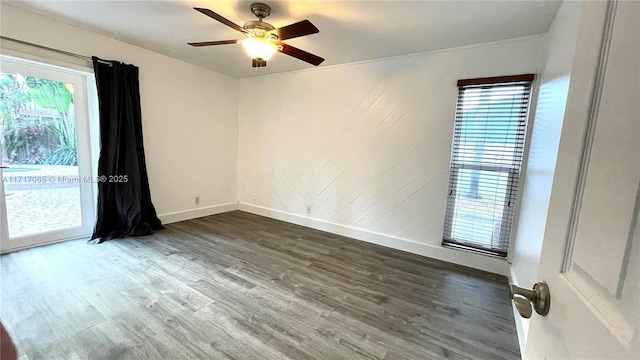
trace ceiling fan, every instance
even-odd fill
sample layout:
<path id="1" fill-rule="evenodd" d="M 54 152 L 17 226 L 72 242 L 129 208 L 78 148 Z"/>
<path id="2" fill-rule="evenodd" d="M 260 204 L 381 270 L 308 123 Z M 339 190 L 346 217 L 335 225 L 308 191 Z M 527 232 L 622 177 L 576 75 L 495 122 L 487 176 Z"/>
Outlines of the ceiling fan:
<path id="1" fill-rule="evenodd" d="M 276 28 L 270 24 L 261 20 L 271 14 L 271 10 L 268 5 L 261 3 L 253 3 L 250 8 L 252 13 L 258 18 L 258 21 L 247 21 L 242 27 L 214 12 L 208 9 L 195 7 L 194 9 L 244 34 L 246 38 L 235 40 L 230 40 L 199 42 L 192 42 L 187 44 L 195 47 L 230 44 L 240 43 L 252 58 L 252 67 L 262 67 L 266 66 L 267 62 L 276 51 L 283 53 L 316 66 L 323 62 L 323 58 L 286 44 L 281 41 L 320 32 L 309 20 L 305 20 L 279 28 Z"/>

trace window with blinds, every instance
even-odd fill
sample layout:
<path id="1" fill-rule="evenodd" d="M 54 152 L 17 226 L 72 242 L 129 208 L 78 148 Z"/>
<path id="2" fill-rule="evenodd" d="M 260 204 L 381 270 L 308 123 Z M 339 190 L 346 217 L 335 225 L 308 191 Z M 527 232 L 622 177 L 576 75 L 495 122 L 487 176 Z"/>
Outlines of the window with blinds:
<path id="1" fill-rule="evenodd" d="M 480 252 L 506 257 L 507 253 L 512 224 L 514 216 L 520 171 L 523 158 L 526 124 L 533 74 L 512 76 L 462 80 L 458 81 L 459 91 L 456 112 L 450 170 L 450 176 L 443 245 L 476 250 Z"/>

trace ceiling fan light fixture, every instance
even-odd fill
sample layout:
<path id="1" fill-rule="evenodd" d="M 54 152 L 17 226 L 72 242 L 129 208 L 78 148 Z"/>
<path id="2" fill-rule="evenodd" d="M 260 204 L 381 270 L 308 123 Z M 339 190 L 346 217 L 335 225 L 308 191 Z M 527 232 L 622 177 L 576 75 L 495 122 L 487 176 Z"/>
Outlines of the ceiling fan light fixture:
<path id="1" fill-rule="evenodd" d="M 272 41 L 262 38 L 248 37 L 239 41 L 251 58 L 255 59 L 259 58 L 264 60 L 268 60 L 272 57 L 274 53 L 278 51 L 278 46 Z"/>
<path id="2" fill-rule="evenodd" d="M 324 60 L 323 58 L 286 44 L 280 41 L 318 33 L 320 31 L 308 20 L 304 20 L 275 29 L 272 25 L 261 20 L 270 14 L 270 7 L 262 3 L 253 3 L 250 10 L 258 17 L 258 21 L 248 21 L 242 27 L 218 14 L 208 9 L 195 7 L 194 9 L 203 14 L 243 34 L 245 38 L 238 40 L 231 40 L 196 42 L 188 42 L 189 45 L 197 47 L 240 43 L 252 59 L 252 67 L 264 67 L 275 52 L 277 51 L 315 66 L 320 65 Z"/>

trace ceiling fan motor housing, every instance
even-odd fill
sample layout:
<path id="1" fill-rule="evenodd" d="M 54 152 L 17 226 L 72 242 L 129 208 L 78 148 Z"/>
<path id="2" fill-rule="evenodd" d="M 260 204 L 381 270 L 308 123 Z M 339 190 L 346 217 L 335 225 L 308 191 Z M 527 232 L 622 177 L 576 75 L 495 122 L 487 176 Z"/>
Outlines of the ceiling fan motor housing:
<path id="1" fill-rule="evenodd" d="M 270 24 L 266 22 L 260 21 L 246 21 L 243 27 L 248 30 L 258 29 L 266 31 L 271 31 L 275 29 L 275 27 Z"/>
<path id="2" fill-rule="evenodd" d="M 272 38 L 272 40 L 277 40 L 277 36 L 274 34 L 272 35 L 268 33 L 276 29 L 275 27 L 268 23 L 261 20 L 270 15 L 271 10 L 269 6 L 265 4 L 261 3 L 253 3 L 251 6 L 251 10 L 253 14 L 257 16 L 260 19 L 257 21 L 247 21 L 243 26 L 244 29 L 247 30 L 250 35 L 261 38 Z"/>

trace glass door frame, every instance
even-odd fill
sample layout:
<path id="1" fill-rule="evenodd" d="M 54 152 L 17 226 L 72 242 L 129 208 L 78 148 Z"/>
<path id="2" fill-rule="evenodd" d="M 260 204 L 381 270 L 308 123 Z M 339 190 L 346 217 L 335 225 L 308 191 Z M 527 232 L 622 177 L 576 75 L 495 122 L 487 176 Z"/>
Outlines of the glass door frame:
<path id="1" fill-rule="evenodd" d="M 16 73 L 73 84 L 74 90 L 74 105 L 76 125 L 77 157 L 78 166 L 81 218 L 82 222 L 80 226 L 72 228 L 47 232 L 14 238 L 10 238 L 4 184 L 0 185 L 0 253 L 56 242 L 90 237 L 95 221 L 95 209 L 97 186 L 92 180 L 97 164 L 97 142 L 95 138 L 97 131 L 97 123 L 91 119 L 97 120 L 96 113 L 97 105 L 95 95 L 89 95 L 89 89 L 95 90 L 94 78 L 92 73 L 25 59 L 18 57 L 4 55 L 0 54 L 0 69 L 6 73 Z M 4 179 L 3 169 L 0 169 L 0 175 Z"/>

